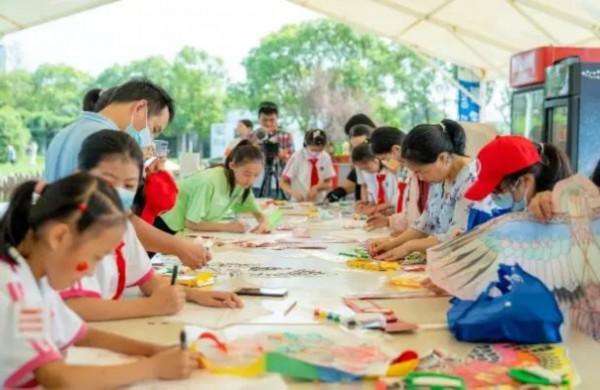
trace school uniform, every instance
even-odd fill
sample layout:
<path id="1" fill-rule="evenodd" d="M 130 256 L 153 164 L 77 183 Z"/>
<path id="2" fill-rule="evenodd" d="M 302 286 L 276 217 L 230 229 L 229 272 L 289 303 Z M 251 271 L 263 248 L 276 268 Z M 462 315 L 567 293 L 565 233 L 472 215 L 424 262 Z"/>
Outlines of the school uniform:
<path id="1" fill-rule="evenodd" d="M 396 174 L 386 169 L 382 169 L 377 173 L 370 173 L 363 170 L 357 169 L 357 182 L 359 185 L 367 187 L 368 199 L 362 200 L 379 205 L 383 204 L 394 205 L 397 199 L 397 191 L 398 187 Z"/>
<path id="2" fill-rule="evenodd" d="M 231 192 L 225 174 L 225 167 L 215 167 L 197 173 L 183 179 L 178 182 L 179 191 L 175 205 L 170 211 L 156 218 L 157 223 L 164 223 L 173 232 L 185 230 L 185 221 L 188 220 L 194 223 L 217 221 L 221 220 L 228 212 L 241 213 L 259 213 L 261 210 L 251 190 L 244 201 L 243 197 L 245 189 L 236 184 Z"/>
<path id="3" fill-rule="evenodd" d="M 317 157 L 313 157 L 307 147 L 295 152 L 287 163 L 281 176 L 290 182 L 292 190 L 297 191 L 305 197 L 308 195 L 310 188 L 328 179 L 333 179 L 336 175 L 330 155 L 325 152 L 319 153 Z M 324 200 L 327 194 L 326 190 L 318 192 L 315 202 L 320 202 Z"/>
<path id="4" fill-rule="evenodd" d="M 67 348 L 84 337 L 87 327 L 81 318 L 65 305 L 58 293 L 49 286 L 46 278 L 42 278 L 38 284 L 25 260 L 20 256 L 11 255 L 17 264 L 12 264 L 4 260 L 0 260 L 0 327 L 1 334 L 0 363 L 0 383 L 3 388 L 30 388 L 38 386 L 34 376 L 34 371 L 45 364 L 63 359 Z"/>
<path id="5" fill-rule="evenodd" d="M 84 277 L 70 288 L 60 292 L 61 297 L 65 299 L 86 297 L 91 298 L 112 299 L 116 300 L 120 298 L 126 288 L 142 285 L 153 277 L 154 271 L 147 253 L 137 237 L 132 223 L 128 221 L 126 231 L 122 241 L 112 254 L 108 255 L 99 262 L 93 276 Z"/>
<path id="6" fill-rule="evenodd" d="M 420 184 L 418 178 L 413 172 L 408 169 L 403 167 L 398 169 L 396 174 L 397 180 L 396 187 L 396 197 L 393 205 L 395 213 L 390 218 L 390 227 L 393 231 L 398 232 L 404 231 L 411 223 L 419 218 L 423 210 L 419 206 L 419 201 L 421 196 L 420 189 Z"/>

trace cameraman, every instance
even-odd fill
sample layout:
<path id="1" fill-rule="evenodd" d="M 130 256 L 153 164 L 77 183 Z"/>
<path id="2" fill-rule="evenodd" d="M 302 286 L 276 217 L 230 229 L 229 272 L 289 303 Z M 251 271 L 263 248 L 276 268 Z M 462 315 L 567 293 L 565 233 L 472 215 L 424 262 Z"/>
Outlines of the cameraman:
<path id="1" fill-rule="evenodd" d="M 258 110 L 258 114 L 259 128 L 250 135 L 250 140 L 254 143 L 262 144 L 267 140 L 271 143 L 278 144 L 278 150 L 277 157 L 281 166 L 285 165 L 294 151 L 293 139 L 290 133 L 280 130 L 278 126 L 278 107 L 274 102 L 265 101 L 260 103 Z"/>

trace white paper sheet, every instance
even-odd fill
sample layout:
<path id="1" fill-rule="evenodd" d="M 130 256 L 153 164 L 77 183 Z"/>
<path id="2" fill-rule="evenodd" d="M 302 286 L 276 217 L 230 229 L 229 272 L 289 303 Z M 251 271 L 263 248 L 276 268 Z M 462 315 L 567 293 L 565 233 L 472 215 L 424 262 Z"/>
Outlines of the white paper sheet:
<path id="1" fill-rule="evenodd" d="M 165 321 L 182 323 L 201 326 L 212 329 L 219 329 L 234 324 L 244 323 L 260 317 L 272 314 L 272 311 L 265 308 L 258 302 L 248 299 L 244 299 L 244 307 L 240 309 L 216 308 L 205 307 L 190 303 L 186 303 L 184 309 L 179 313 L 172 316 L 162 317 Z"/>

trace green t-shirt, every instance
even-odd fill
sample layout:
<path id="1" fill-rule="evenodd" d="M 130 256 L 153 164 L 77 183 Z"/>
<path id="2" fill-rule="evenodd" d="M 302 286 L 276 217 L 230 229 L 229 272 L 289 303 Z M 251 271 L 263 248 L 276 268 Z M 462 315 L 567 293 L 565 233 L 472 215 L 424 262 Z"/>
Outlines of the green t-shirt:
<path id="1" fill-rule="evenodd" d="M 186 220 L 196 223 L 220 220 L 230 210 L 236 213 L 251 212 L 260 212 L 260 208 L 251 190 L 246 200 L 242 202 L 244 189 L 237 184 L 231 193 L 223 167 L 215 167 L 197 173 L 179 181 L 179 191 L 175 205 L 172 210 L 161 216 L 171 230 L 180 231 L 184 229 Z"/>

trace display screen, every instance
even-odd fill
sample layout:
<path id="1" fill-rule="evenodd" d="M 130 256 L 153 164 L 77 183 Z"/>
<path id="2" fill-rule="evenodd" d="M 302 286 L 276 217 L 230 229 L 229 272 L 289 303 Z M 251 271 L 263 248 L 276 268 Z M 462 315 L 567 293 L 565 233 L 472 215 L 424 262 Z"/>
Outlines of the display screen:
<path id="1" fill-rule="evenodd" d="M 512 99 L 512 134 L 525 136 L 536 142 L 543 142 L 543 113 L 544 91 L 542 88 L 519 92 L 514 92 Z"/>

